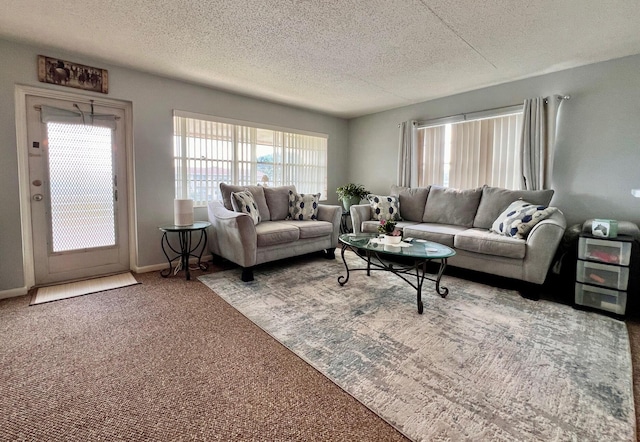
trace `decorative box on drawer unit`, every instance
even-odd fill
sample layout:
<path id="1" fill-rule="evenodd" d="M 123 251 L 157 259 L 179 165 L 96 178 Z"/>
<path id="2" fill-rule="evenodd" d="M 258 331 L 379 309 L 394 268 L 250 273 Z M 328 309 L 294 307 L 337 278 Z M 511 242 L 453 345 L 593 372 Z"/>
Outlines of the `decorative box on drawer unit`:
<path id="1" fill-rule="evenodd" d="M 630 276 L 631 254 L 634 239 L 629 236 L 620 236 L 608 239 L 596 238 L 589 234 L 583 232 L 579 238 L 578 251 L 578 259 L 576 272 L 575 305 L 597 309 L 613 313 L 617 315 L 625 315 L 626 311 Z"/>

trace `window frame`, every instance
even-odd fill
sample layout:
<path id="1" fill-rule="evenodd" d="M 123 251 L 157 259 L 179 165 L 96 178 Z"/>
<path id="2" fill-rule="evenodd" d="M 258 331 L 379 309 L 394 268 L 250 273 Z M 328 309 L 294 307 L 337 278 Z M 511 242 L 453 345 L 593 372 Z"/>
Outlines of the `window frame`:
<path id="1" fill-rule="evenodd" d="M 463 123 L 478 122 L 483 120 L 496 119 L 510 116 L 519 115 L 521 125 L 524 113 L 522 105 L 511 105 L 502 107 L 467 113 L 427 120 L 417 121 L 416 128 L 417 131 L 423 130 L 431 128 L 442 127 L 446 134 L 443 138 L 445 138 L 444 153 L 442 156 L 442 163 L 440 167 L 443 171 L 443 184 L 428 183 L 445 187 L 449 187 L 451 181 L 450 176 L 452 161 L 450 156 L 453 149 L 451 143 L 453 127 L 458 124 Z M 426 163 L 420 163 L 417 167 L 421 170 L 419 176 L 423 176 L 422 171 L 426 169 Z M 495 169 L 491 174 L 495 182 Z M 416 145 L 416 148 L 419 152 L 422 146 Z M 519 146 L 516 144 L 513 153 Z M 418 135 L 418 140 L 422 138 Z"/>
<path id="2" fill-rule="evenodd" d="M 236 185 L 262 185 L 262 183 L 250 181 L 250 176 L 244 176 L 242 170 L 256 170 L 261 165 L 272 165 L 280 170 L 264 185 L 295 185 L 297 190 L 301 192 L 300 187 L 305 187 L 286 176 L 295 175 L 300 177 L 301 173 L 296 174 L 296 166 L 287 162 L 287 157 L 298 154 L 306 149 L 286 144 L 288 140 L 304 141 L 306 136 L 318 139 L 309 141 L 322 144 L 319 149 L 307 149 L 324 157 L 320 165 L 313 164 L 322 180 L 312 192 L 321 192 L 321 201 L 327 201 L 328 183 L 328 134 L 222 117 L 179 110 L 173 110 L 173 138 L 174 184 L 176 198 L 194 198 L 194 207 L 205 207 L 210 197 L 209 192 L 221 199 L 219 192 L 219 182 Z M 185 125 L 186 119 L 198 120 L 208 123 L 215 123 L 233 126 L 230 143 L 232 159 L 220 158 L 206 158 L 204 161 L 230 163 L 229 173 L 232 178 L 227 181 L 211 180 L 211 187 L 205 186 L 207 193 L 204 200 L 192 195 L 190 184 L 200 182 L 189 178 L 188 162 L 199 158 L 189 157 L 188 143 L 181 142 L 189 138 Z M 257 134 L 261 130 L 274 131 L 274 144 L 265 146 L 272 146 L 274 158 L 273 163 L 258 161 L 257 150 L 259 145 Z M 249 159 L 240 156 L 241 143 L 246 150 L 249 145 L 252 151 Z M 253 131 L 249 138 L 237 139 L 238 130 Z M 215 138 L 196 138 L 202 140 L 215 140 Z M 177 124 L 184 124 L 178 132 Z M 281 160 L 276 161 L 276 156 L 281 156 Z M 297 167 L 306 167 L 303 163 Z M 277 145 L 276 138 L 280 141 Z"/>

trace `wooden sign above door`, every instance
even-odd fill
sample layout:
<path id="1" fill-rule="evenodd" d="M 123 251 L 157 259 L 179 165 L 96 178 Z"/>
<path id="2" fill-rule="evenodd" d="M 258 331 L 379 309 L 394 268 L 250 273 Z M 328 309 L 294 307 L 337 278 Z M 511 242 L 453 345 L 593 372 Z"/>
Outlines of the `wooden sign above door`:
<path id="1" fill-rule="evenodd" d="M 101 69 L 54 58 L 38 55 L 38 80 L 42 82 L 108 94 L 108 71 L 105 69 Z"/>

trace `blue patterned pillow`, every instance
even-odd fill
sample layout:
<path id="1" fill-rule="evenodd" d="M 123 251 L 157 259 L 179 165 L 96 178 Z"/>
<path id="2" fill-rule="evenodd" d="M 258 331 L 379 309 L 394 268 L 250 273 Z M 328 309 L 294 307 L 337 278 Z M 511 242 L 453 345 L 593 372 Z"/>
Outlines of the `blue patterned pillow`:
<path id="1" fill-rule="evenodd" d="M 252 219 L 255 225 L 261 222 L 261 217 L 256 203 L 254 199 L 252 194 L 248 191 L 232 192 L 231 195 L 231 201 L 232 201 L 234 210 L 238 212 L 247 213 Z"/>
<path id="2" fill-rule="evenodd" d="M 398 197 L 392 196 L 368 195 L 367 197 L 370 203 L 374 219 L 379 220 L 392 220 L 397 221 L 401 220 L 400 213 L 400 202 Z"/>
<path id="3" fill-rule="evenodd" d="M 517 200 L 509 205 L 498 217 L 494 222 L 491 228 L 493 232 L 507 236 L 525 239 L 535 225 L 548 217 L 558 209 L 556 208 L 532 204 L 521 200 Z"/>
<path id="4" fill-rule="evenodd" d="M 289 189 L 289 218 L 295 220 L 317 220 L 317 215 L 320 196 L 320 193 L 312 194 L 299 194 Z"/>

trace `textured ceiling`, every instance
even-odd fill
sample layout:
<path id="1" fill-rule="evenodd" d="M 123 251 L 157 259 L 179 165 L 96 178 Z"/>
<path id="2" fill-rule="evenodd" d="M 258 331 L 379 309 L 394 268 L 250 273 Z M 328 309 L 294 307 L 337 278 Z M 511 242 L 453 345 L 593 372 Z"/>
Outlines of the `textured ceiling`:
<path id="1" fill-rule="evenodd" d="M 572 67 L 640 53 L 640 3 L 636 0 L 325 0 L 101 0 L 2 0 L 0 7 L 0 37 L 70 51 L 110 63 L 341 116 L 352 117 Z"/>

